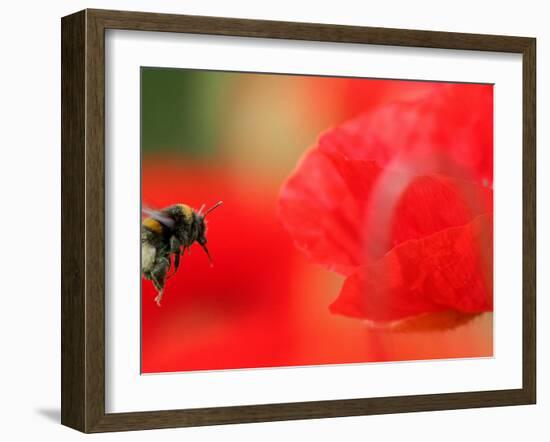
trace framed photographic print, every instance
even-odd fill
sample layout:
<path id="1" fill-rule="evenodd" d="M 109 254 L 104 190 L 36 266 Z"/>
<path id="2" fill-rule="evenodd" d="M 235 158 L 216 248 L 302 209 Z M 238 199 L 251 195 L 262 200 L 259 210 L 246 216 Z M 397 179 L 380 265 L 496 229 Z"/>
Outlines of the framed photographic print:
<path id="1" fill-rule="evenodd" d="M 62 423 L 85 432 L 98 432 L 527 404 L 536 403 L 535 309 L 535 42 L 532 38 L 97 10 L 87 10 L 62 18 Z"/>

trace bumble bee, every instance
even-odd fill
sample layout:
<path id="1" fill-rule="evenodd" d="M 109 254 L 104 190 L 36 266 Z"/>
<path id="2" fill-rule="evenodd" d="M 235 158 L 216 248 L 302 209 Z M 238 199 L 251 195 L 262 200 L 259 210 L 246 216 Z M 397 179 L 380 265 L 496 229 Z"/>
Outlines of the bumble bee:
<path id="1" fill-rule="evenodd" d="M 168 273 L 171 267 L 173 258 L 174 271 L 170 276 L 174 275 L 178 270 L 181 255 L 196 242 L 203 248 L 211 265 L 211 257 L 207 247 L 205 216 L 221 205 L 221 200 L 203 214 L 204 205 L 197 211 L 184 204 L 175 204 L 157 211 L 143 208 L 143 213 L 148 216 L 142 221 L 141 236 L 141 265 L 144 278 L 151 280 L 157 292 L 155 302 L 160 306 Z"/>

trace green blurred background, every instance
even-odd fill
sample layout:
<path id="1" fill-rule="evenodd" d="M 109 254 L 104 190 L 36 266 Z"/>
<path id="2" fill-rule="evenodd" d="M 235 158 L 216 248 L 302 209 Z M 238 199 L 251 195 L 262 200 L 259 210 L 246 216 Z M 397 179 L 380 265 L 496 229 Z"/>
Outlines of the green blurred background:
<path id="1" fill-rule="evenodd" d="M 142 152 L 144 157 L 155 156 L 176 156 L 190 162 L 217 164 L 279 180 L 283 179 L 293 167 L 300 155 L 315 142 L 320 132 L 343 119 L 347 111 L 346 94 L 339 93 L 333 86 L 327 90 L 322 83 L 335 80 L 318 77 L 308 77 L 157 68 L 144 68 L 141 73 L 142 83 Z M 348 86 L 344 81 L 339 87 L 345 92 Z"/>

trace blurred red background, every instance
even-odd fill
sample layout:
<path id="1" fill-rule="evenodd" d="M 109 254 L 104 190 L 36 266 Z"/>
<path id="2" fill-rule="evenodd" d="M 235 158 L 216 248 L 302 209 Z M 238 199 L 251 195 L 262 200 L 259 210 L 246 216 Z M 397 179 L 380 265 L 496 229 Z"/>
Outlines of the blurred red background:
<path id="1" fill-rule="evenodd" d="M 276 217 L 277 202 L 281 185 L 306 150 L 314 144 L 322 131 L 370 109 L 396 100 L 411 99 L 440 87 L 440 83 L 218 73 L 180 71 L 182 85 L 192 85 L 197 96 L 210 94 L 209 83 L 215 84 L 217 92 L 209 108 L 194 107 L 194 112 L 201 116 L 193 128 L 206 134 L 201 138 L 185 138 L 185 133 L 156 142 L 153 134 L 171 130 L 165 120 L 144 113 L 143 128 L 149 135 L 144 137 L 142 169 L 142 200 L 144 205 L 157 209 L 179 202 L 197 208 L 223 200 L 225 204 L 209 216 L 207 237 L 214 264 L 211 268 L 203 251 L 196 245 L 184 256 L 178 273 L 168 280 L 161 308 L 153 300 L 156 294 L 150 281 L 142 279 L 142 373 L 152 373 L 197 370 L 307 365 L 442 358 L 488 356 L 492 354 L 492 315 L 488 314 L 454 330 L 400 333 L 368 328 L 362 321 L 333 314 L 327 309 L 340 290 L 344 278 L 308 261 L 296 247 Z M 161 94 L 162 73 L 150 72 L 150 82 L 142 82 L 142 95 L 155 98 L 141 103 L 154 115 L 166 107 L 166 100 L 174 100 L 167 108 L 190 107 L 183 86 L 178 93 Z M 198 86 L 185 76 L 208 79 Z"/>

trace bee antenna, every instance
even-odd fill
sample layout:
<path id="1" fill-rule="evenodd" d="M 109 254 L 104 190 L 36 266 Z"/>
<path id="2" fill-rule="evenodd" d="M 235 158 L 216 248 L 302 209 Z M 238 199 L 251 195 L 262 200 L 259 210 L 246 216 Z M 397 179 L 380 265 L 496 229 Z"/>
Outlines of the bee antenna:
<path id="1" fill-rule="evenodd" d="M 202 205 L 198 211 L 198 214 L 201 215 L 203 210 L 204 210 L 205 206 L 205 204 L 202 204 Z"/>
<path id="2" fill-rule="evenodd" d="M 204 217 L 205 217 L 211 212 L 215 209 L 223 204 L 223 201 L 220 201 L 215 204 L 215 205 L 211 207 L 205 212 Z"/>

